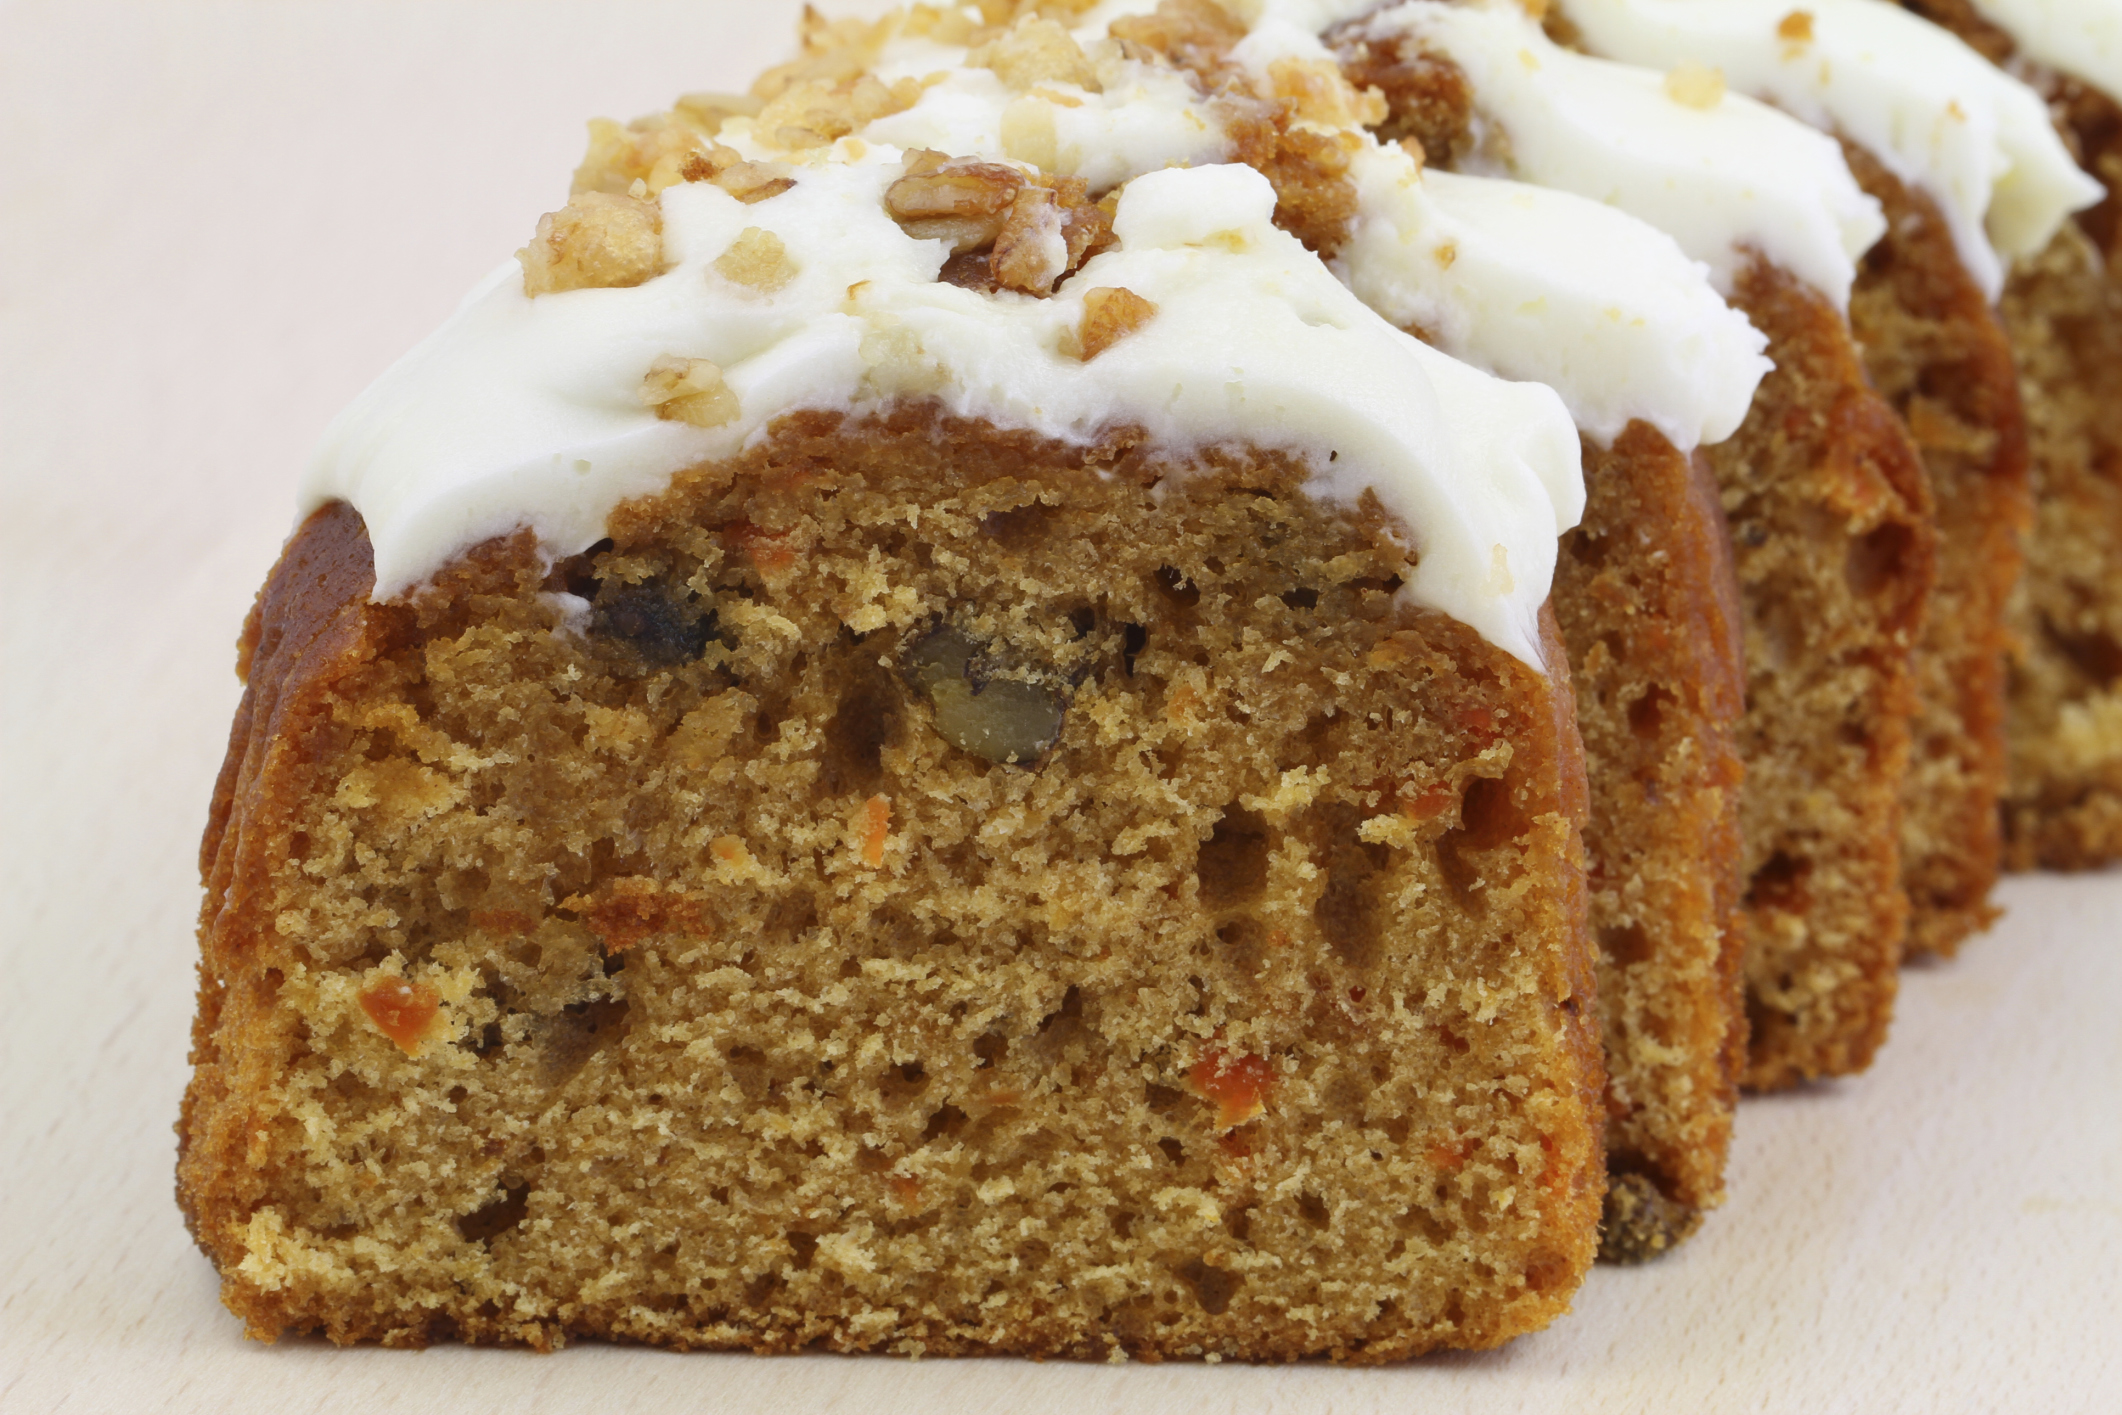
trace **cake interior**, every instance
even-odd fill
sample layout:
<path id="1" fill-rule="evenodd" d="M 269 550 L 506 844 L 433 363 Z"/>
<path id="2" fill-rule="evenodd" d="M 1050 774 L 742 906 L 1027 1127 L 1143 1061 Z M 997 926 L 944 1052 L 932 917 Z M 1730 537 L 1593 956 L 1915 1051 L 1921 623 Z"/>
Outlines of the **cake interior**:
<path id="1" fill-rule="evenodd" d="M 547 1347 L 587 1334 L 681 1346 L 1387 1359 L 1438 1346 L 1488 1346 L 1553 1318 L 1591 1261 L 1603 1172 L 1577 823 L 1583 804 L 1569 689 L 1396 594 L 1410 552 L 1376 506 L 1322 507 L 1286 458 L 1237 450 L 1177 460 L 1124 434 L 1086 450 L 914 408 L 859 426 L 798 414 L 761 448 L 615 512 L 606 544 L 552 566 L 524 538 L 488 544 L 406 604 L 366 604 L 359 517 L 330 507 L 298 536 L 246 633 L 250 687 L 209 840 L 202 1002 L 179 1185 L 189 1216 L 250 1330 L 417 1344 L 446 1336 Z"/>

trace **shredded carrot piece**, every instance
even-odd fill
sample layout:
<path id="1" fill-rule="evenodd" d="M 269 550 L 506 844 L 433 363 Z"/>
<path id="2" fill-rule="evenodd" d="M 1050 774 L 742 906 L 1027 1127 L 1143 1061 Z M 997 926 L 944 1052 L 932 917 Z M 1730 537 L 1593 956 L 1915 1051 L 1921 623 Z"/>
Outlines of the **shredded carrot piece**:
<path id="1" fill-rule="evenodd" d="M 1191 1069 L 1189 1079 L 1194 1092 L 1217 1106 L 1217 1129 L 1229 1130 L 1265 1113 L 1267 1095 L 1272 1086 L 1273 1071 L 1266 1059 L 1252 1054 L 1233 1055 L 1219 1047 L 1211 1046 Z"/>
<path id="2" fill-rule="evenodd" d="M 362 1008 L 377 1028 L 409 1055 L 414 1055 L 438 1013 L 440 998 L 432 988 L 400 978 L 386 978 L 367 989 L 358 997 Z"/>
<path id="3" fill-rule="evenodd" d="M 890 799 L 880 794 L 869 798 L 865 805 L 864 837 L 861 852 L 864 863 L 873 868 L 882 867 L 891 811 Z"/>

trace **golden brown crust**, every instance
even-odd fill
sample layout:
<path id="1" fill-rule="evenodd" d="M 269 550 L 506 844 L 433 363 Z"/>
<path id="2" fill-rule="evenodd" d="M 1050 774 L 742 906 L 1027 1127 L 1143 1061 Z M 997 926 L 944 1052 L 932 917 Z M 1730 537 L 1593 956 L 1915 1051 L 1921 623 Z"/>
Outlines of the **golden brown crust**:
<path id="1" fill-rule="evenodd" d="M 1607 448 L 1585 442 L 1586 511 L 1581 525 L 1563 538 L 1553 597 L 1570 655 L 1593 800 L 1586 838 L 1608 1080 L 1609 1157 L 1615 1169 L 1652 1178 L 1668 1203 L 1694 1212 L 1719 1203 L 1745 1037 L 1739 985 L 1744 935 L 1738 925 L 1740 766 L 1734 732 L 1743 707 L 1740 616 L 1728 534 L 1708 469 L 1639 421 Z"/>
<path id="2" fill-rule="evenodd" d="M 219 893 L 254 906 L 209 908 L 202 933 L 208 988 L 179 1189 L 231 1305 L 261 1338 L 291 1329 L 410 1345 L 447 1337 L 548 1347 L 580 1334 L 690 1347 L 1385 1360 L 1440 1345 L 1489 1346 L 1557 1315 L 1592 1257 L 1600 1192 L 1599 1065 L 1576 833 L 1585 798 L 1566 675 L 1547 681 L 1437 614 L 1394 607 L 1376 509 L 1322 517 L 1287 461 L 1224 455 L 1158 500 L 1147 486 L 1170 466 L 1128 437 L 1086 452 L 911 410 L 866 428 L 793 417 L 767 446 L 612 517 L 614 543 L 546 575 L 525 540 L 489 547 L 409 605 L 378 608 L 311 565 L 353 566 L 346 516 L 316 519 L 292 543 L 256 615 L 253 696 L 212 853 Z M 942 616 L 988 648 L 998 680 L 1071 685 L 1062 741 L 1036 770 L 976 761 L 944 744 L 899 662 Z M 1265 1112 L 1255 1117 L 1214 1078 L 1273 1057 Z M 1027 586 L 1097 587 L 1060 619 Z M 1360 710 L 1386 689 L 1423 709 L 1391 725 Z M 435 1004 L 432 1020 L 372 1005 L 382 985 Z M 873 863 L 861 826 L 881 798 L 889 832 Z M 1129 812 L 1155 780 L 1159 805 L 1123 847 Z M 556 635 L 557 591 L 586 595 L 588 608 Z M 1449 1256 L 1453 1232 L 1488 1268 Z"/>
<path id="3" fill-rule="evenodd" d="M 1911 903 L 1906 952 L 1949 954 L 1996 916 L 1987 899 L 2002 863 L 1999 805 L 2008 775 L 2004 725 L 2007 602 L 2020 572 L 2019 536 L 2031 517 L 2026 424 L 2006 333 L 1958 257 L 1950 231 L 1932 200 L 1895 179 L 1870 152 L 1844 141 L 1850 170 L 1886 212 L 1888 232 L 1863 258 L 1849 313 L 1873 385 L 1902 417 L 1925 467 L 1938 527 L 1938 567 L 1933 595 L 1914 660 L 1918 698 L 1902 826 L 1903 879 Z"/>

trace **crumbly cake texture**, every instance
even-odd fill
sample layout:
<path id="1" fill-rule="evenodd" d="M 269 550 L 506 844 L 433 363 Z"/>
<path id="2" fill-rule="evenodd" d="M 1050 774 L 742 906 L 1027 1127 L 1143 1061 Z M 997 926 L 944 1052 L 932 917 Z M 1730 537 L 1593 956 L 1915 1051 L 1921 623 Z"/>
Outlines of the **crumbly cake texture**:
<path id="1" fill-rule="evenodd" d="M 1563 651 L 1549 619 L 1550 679 L 1392 589 L 1409 562 L 1373 506 L 1333 512 L 1303 495 L 1301 466 L 1235 450 L 1179 462 L 1121 436 L 1091 449 L 955 422 L 910 404 L 867 424 L 795 414 L 761 447 L 614 514 L 607 544 L 548 568 L 525 537 L 484 546 L 407 603 L 372 604 L 365 529 L 343 503 L 318 512 L 289 546 L 244 631 L 245 693 L 207 834 L 200 1011 L 180 1135 L 179 1200 L 254 1336 L 302 1330 L 409 1346 L 447 1337 L 549 1348 L 580 1334 L 690 1347 L 1375 1360 L 1500 1342 L 1559 1314 L 1592 1258 L 1603 1184 L 1601 1075 L 1578 835 L 1585 790 Z"/>
<path id="2" fill-rule="evenodd" d="M 2067 224 L 2045 251 L 2015 267 L 2001 303 L 2027 414 L 2034 516 L 2024 538 L 2025 570 L 2008 610 L 2013 639 L 2006 724 L 2010 775 L 2003 811 L 2006 863 L 2012 868 L 2087 869 L 2122 858 L 2122 483 L 2122 275 L 2116 274 L 2122 239 L 2122 108 L 2111 95 L 2018 58 L 2011 37 L 1962 0 L 1905 0 L 1907 7 L 1948 28 L 1993 61 L 2022 74 L 2048 98 L 2082 166 L 2107 188 L 2108 197 Z"/>
<path id="3" fill-rule="evenodd" d="M 1830 304 L 1787 273 L 1758 260 L 1742 272 L 1731 299 L 1766 336 L 1776 369 L 1765 379 L 1739 432 L 1705 451 L 1731 528 L 1744 626 L 1747 707 L 1739 725 L 1747 1002 L 1751 1032 L 1746 1084 L 1767 1089 L 1863 1069 L 1886 1034 L 1908 909 L 1900 865 L 1901 803 L 1915 697 L 1910 659 L 1933 583 L 1935 530 L 1921 463 L 1898 415 L 1871 387 L 1848 325 Z M 1381 89 L 1391 109 L 1380 134 L 1418 142 L 1432 164 L 1449 168 L 1475 153 L 1473 95 L 1463 73 L 1450 60 L 1408 46 L 1367 42 L 1342 51 L 1351 81 Z"/>
<path id="4" fill-rule="evenodd" d="M 1916 698 L 1911 659 L 1933 582 L 1935 530 L 1920 462 L 1899 418 L 1869 386 L 1845 322 L 1822 297 L 1779 270 L 1758 262 L 1743 274 L 1733 300 L 1768 337 L 1775 366 L 1736 436 L 1708 450 L 1731 525 L 1744 616 L 1748 706 L 1739 728 L 1746 779 L 1742 792 L 1750 1064 L 1746 1084 L 1766 1089 L 1865 1069 L 1889 1028 L 1907 912 L 1900 857 L 1901 799 Z"/>
<path id="5" fill-rule="evenodd" d="M 1869 151 L 1844 140 L 1850 170 L 1888 216 L 1888 233 L 1865 255 L 1850 299 L 1850 321 L 1872 384 L 1900 414 L 1922 460 L 1937 524 L 1937 566 L 1934 588 L 1914 658 L 1918 704 L 1903 795 L 1902 870 L 1910 908 L 1905 953 L 1950 953 L 1996 916 L 1987 900 L 2001 865 L 2000 804 L 2008 775 L 2005 734 L 2006 608 L 2021 569 L 2019 538 L 2031 516 L 2026 428 L 2009 341 L 1983 293 L 1956 254 L 1951 231 L 1931 199 L 1896 179 Z"/>
<path id="6" fill-rule="evenodd" d="M 1590 782 L 1591 812 L 1585 833 L 1608 1087 L 1610 1189 L 1601 1257 L 1625 1263 L 1656 1255 L 1695 1231 L 1704 1210 L 1721 1202 L 1738 1078 L 1745 1064 L 1745 1021 L 1739 983 L 1744 937 L 1738 916 L 1740 766 L 1736 733 L 1744 703 L 1739 608 L 1727 527 L 1708 462 L 1685 455 L 1640 421 L 1606 447 L 1584 441 L 1586 508 L 1581 525 L 1564 536 L 1552 599 L 1570 657 Z M 1346 30 L 1336 48 L 1349 80 L 1387 100 L 1380 136 L 1420 141 L 1431 165 L 1449 168 L 1470 151 L 1471 93 L 1457 68 L 1390 45 L 1351 41 Z M 1657 1202 L 1631 1202 L 1640 1189 Z"/>
<path id="7" fill-rule="evenodd" d="M 1608 1086 L 1610 1188 L 1602 1234 L 1602 1258 L 1630 1262 L 1652 1255 L 1694 1231 L 1704 1209 L 1719 1203 L 1746 1038 L 1739 990 L 1744 938 L 1738 921 L 1740 768 L 1734 731 L 1743 707 L 1740 618 L 1728 536 L 1708 468 L 1638 421 L 1607 449 L 1585 441 L 1587 508 L 1583 524 L 1564 536 L 1552 600 L 1570 659 L 1592 798 L 1585 838 Z"/>

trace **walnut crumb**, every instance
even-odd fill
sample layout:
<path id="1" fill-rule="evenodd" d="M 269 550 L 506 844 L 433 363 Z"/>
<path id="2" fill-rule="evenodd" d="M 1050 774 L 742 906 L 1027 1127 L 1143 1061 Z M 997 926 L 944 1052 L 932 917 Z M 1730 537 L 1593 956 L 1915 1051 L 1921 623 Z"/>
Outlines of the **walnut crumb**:
<path id="1" fill-rule="evenodd" d="M 656 203 L 631 196 L 582 191 L 566 207 L 541 217 L 533 241 L 517 253 L 524 270 L 525 292 L 532 297 L 578 289 L 637 286 L 663 271 L 661 212 Z"/>
<path id="2" fill-rule="evenodd" d="M 1025 16 L 1004 34 L 973 49 L 966 58 L 967 66 L 992 69 L 1008 87 L 1023 93 L 1041 82 L 1071 83 L 1094 93 L 1100 88 L 1092 62 L 1064 27 L 1050 19 Z"/>
<path id="3" fill-rule="evenodd" d="M 723 426 L 738 417 L 740 409 L 736 396 L 727 385 L 719 366 L 708 360 L 665 355 L 654 360 L 639 391 L 643 404 L 654 409 L 658 417 L 705 428 Z"/>
<path id="4" fill-rule="evenodd" d="M 1683 106 L 1703 110 L 1714 109 L 1725 95 L 1725 80 L 1720 70 L 1692 61 L 1683 61 L 1667 73 L 1664 80 L 1664 89 L 1668 96 Z"/>
<path id="5" fill-rule="evenodd" d="M 730 282 L 763 293 L 771 293 L 785 287 L 797 272 L 782 240 L 773 232 L 757 227 L 747 227 L 712 264 L 715 271 Z"/>
<path id="6" fill-rule="evenodd" d="M 1158 306 L 1124 287 L 1099 287 L 1087 291 L 1084 298 L 1084 315 L 1076 337 L 1078 357 L 1085 363 L 1096 357 L 1117 342 L 1147 324 L 1157 314 Z"/>

